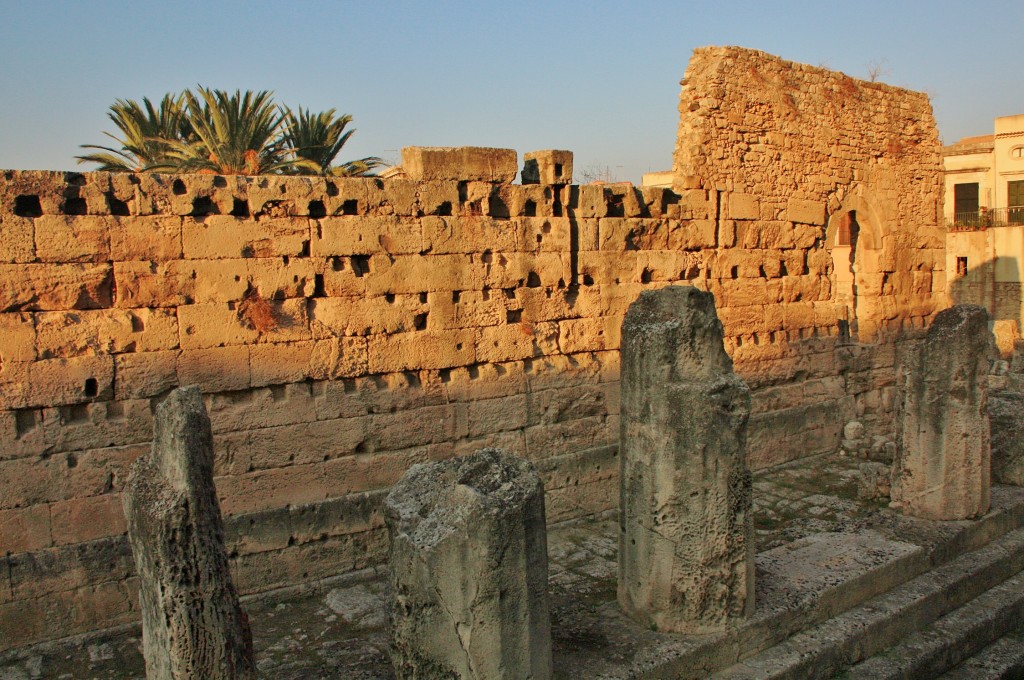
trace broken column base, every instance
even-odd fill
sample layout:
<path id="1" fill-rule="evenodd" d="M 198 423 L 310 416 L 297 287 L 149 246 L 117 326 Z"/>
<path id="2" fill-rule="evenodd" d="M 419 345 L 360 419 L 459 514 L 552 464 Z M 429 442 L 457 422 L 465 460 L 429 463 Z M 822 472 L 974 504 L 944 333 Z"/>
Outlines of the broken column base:
<path id="1" fill-rule="evenodd" d="M 424 680 L 456 678 L 541 680 L 552 677 L 546 538 L 543 487 L 532 465 L 498 449 L 483 449 L 469 456 L 427 465 L 414 465 L 394 487 L 385 501 L 385 517 L 390 533 L 389 563 L 394 596 L 392 611 L 392 659 L 397 677 Z"/>

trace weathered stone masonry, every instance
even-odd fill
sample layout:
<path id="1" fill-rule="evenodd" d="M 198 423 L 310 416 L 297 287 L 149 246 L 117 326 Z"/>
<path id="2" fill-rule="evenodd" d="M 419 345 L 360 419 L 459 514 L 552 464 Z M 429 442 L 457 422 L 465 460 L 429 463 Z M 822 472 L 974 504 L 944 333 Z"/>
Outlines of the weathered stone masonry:
<path id="1" fill-rule="evenodd" d="M 837 448 L 843 424 L 856 416 L 870 427 L 887 427 L 894 391 L 894 339 L 901 328 L 919 328 L 945 303 L 942 241 L 936 224 L 941 188 L 937 137 L 926 97 L 731 47 L 697 50 L 683 89 L 676 191 L 612 186 L 515 185 L 474 181 L 275 178 L 4 172 L 0 184 L 0 629 L 4 647 L 138 619 L 136 589 L 118 496 L 131 461 L 149 449 L 152 433 L 151 400 L 177 385 L 198 384 L 205 396 L 214 431 L 217 482 L 238 589 L 252 593 L 380 563 L 386 548 L 380 500 L 410 465 L 497 446 L 535 462 L 545 483 L 548 518 L 555 521 L 611 508 L 617 499 L 618 345 L 623 315 L 642 290 L 684 280 L 713 292 L 737 372 L 753 389 L 747 464 L 754 469 Z M 851 210 L 860 226 L 855 255 L 856 324 L 850 324 L 851 291 L 838 295 L 831 243 Z M 840 342 L 840 319 L 854 334 L 877 345 Z"/>

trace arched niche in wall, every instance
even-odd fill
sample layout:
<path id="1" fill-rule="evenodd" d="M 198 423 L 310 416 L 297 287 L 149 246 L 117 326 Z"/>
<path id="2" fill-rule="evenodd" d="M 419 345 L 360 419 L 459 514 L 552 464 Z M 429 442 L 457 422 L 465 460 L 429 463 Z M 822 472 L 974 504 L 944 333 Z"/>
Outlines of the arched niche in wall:
<path id="1" fill-rule="evenodd" d="M 871 342 L 876 338 L 881 318 L 879 298 L 882 294 L 886 277 L 881 270 L 883 235 L 883 219 L 874 202 L 865 197 L 861 186 L 848 193 L 838 209 L 830 214 L 826 229 L 826 247 L 831 254 L 832 262 L 830 277 L 832 299 L 835 304 L 840 336 L 859 342 Z"/>

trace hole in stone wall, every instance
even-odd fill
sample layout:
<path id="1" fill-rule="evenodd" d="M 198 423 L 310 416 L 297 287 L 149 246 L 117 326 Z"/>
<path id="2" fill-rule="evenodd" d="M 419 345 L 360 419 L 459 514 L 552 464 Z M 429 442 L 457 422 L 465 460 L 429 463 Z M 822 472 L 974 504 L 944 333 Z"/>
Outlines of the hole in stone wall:
<path id="1" fill-rule="evenodd" d="M 738 278 L 739 270 L 738 266 L 736 265 L 735 265 L 730 268 L 730 278 L 734 279 Z"/>
<path id="2" fill-rule="evenodd" d="M 334 182 L 328 181 L 326 184 L 326 195 L 331 197 L 336 196 L 340 193 L 337 186 Z"/>
<path id="3" fill-rule="evenodd" d="M 444 201 L 435 210 L 434 214 L 438 216 L 452 216 L 452 203 L 448 201 Z"/>
<path id="4" fill-rule="evenodd" d="M 144 320 L 135 313 L 131 313 L 130 316 L 131 329 L 133 333 L 139 333 L 145 331 L 145 324 Z"/>
<path id="5" fill-rule="evenodd" d="M 308 239 L 302 241 L 300 253 L 300 257 L 310 257 L 310 242 Z"/>
<path id="6" fill-rule="evenodd" d="M 85 381 L 83 390 L 84 396 L 89 398 L 96 397 L 98 393 L 98 381 L 94 378 L 89 378 Z"/>
<path id="7" fill-rule="evenodd" d="M 624 217 L 625 212 L 624 207 L 624 196 L 615 194 L 612 194 L 607 197 L 607 211 L 609 217 Z"/>
<path id="8" fill-rule="evenodd" d="M 481 262 L 485 264 L 491 264 L 493 261 L 493 254 L 490 249 L 485 249 L 481 255 Z"/>
<path id="9" fill-rule="evenodd" d="M 230 214 L 235 217 L 250 217 L 250 212 L 247 200 L 237 198 L 233 198 L 233 206 Z"/>
<path id="10" fill-rule="evenodd" d="M 527 277 L 526 286 L 532 288 L 536 288 L 541 286 L 541 280 L 539 276 L 536 272 L 531 271 Z"/>
<path id="11" fill-rule="evenodd" d="M 652 280 L 652 271 L 645 267 L 641 273 L 641 283 L 650 283 Z"/>
<path id="12" fill-rule="evenodd" d="M 488 214 L 492 217 L 503 219 L 511 217 L 510 216 L 509 208 L 501 196 L 493 192 L 488 199 Z"/>
<path id="13" fill-rule="evenodd" d="M 185 185 L 183 181 L 179 179 L 175 179 L 172 185 L 172 190 L 173 194 L 177 195 L 181 195 L 185 194 L 187 190 Z"/>
<path id="14" fill-rule="evenodd" d="M 343 271 L 345 268 L 345 263 L 343 258 L 336 256 L 331 258 L 332 268 L 335 271 Z"/>
<path id="15" fill-rule="evenodd" d="M 42 215 L 41 203 L 39 197 L 35 195 L 20 195 L 15 197 L 14 208 L 14 214 L 18 216 L 32 218 L 38 217 Z"/>
<path id="16" fill-rule="evenodd" d="M 219 210 L 216 205 L 210 197 L 205 197 L 201 196 L 194 198 L 192 206 L 192 216 L 206 216 L 219 214 Z"/>
<path id="17" fill-rule="evenodd" d="M 511 324 L 516 323 L 520 323 L 522 318 L 522 310 L 507 310 L 506 317 L 507 323 Z"/>
<path id="18" fill-rule="evenodd" d="M 787 270 L 786 264 L 784 260 L 780 260 L 780 276 L 784 276 L 782 277 L 788 276 L 788 268 Z"/>
<path id="19" fill-rule="evenodd" d="M 421 384 L 421 380 L 418 373 L 414 371 L 405 371 L 403 374 L 405 380 L 408 387 L 419 387 Z"/>
<path id="20" fill-rule="evenodd" d="M 449 383 L 451 380 L 451 369 L 440 369 L 439 374 L 439 378 L 442 383 Z"/>
<path id="21" fill-rule="evenodd" d="M 344 393 L 354 393 L 357 388 L 355 379 L 350 378 L 346 378 L 342 380 L 343 384 L 343 389 Z"/>
<path id="22" fill-rule="evenodd" d="M 370 272 L 370 257 L 365 255 L 356 255 L 351 258 L 352 263 L 352 267 L 356 277 L 361 277 Z"/>
<path id="23" fill-rule="evenodd" d="M 269 387 L 270 394 L 273 402 L 278 402 L 285 401 L 287 397 L 285 385 L 273 385 Z"/>
<path id="24" fill-rule="evenodd" d="M 67 425 L 88 422 L 89 418 L 89 404 L 77 404 L 59 408 L 61 423 Z"/>
<path id="25" fill-rule="evenodd" d="M 385 293 L 384 298 L 387 304 L 394 304 L 396 297 L 394 293 Z"/>
<path id="26" fill-rule="evenodd" d="M 308 208 L 309 218 L 318 219 L 326 216 L 326 209 L 323 201 L 317 200 L 309 201 Z"/>
<path id="27" fill-rule="evenodd" d="M 19 439 L 26 435 L 35 429 L 38 422 L 36 411 L 32 410 L 19 410 L 15 412 L 15 428 L 16 438 Z"/>
<path id="28" fill-rule="evenodd" d="M 524 359 L 523 362 L 523 367 L 524 373 L 532 373 L 533 369 L 533 359 Z"/>
<path id="29" fill-rule="evenodd" d="M 66 457 L 66 462 L 67 468 L 71 469 L 77 467 L 78 463 L 77 458 L 74 453 L 68 453 Z"/>
<path id="30" fill-rule="evenodd" d="M 527 200 L 524 204 L 523 209 L 523 215 L 527 217 L 535 217 L 537 213 L 537 205 L 535 201 L 531 200 Z"/>
<path id="31" fill-rule="evenodd" d="M 455 290 L 457 291 L 452 291 L 452 302 L 457 305 L 460 301 L 461 295 L 460 291 Z"/>
<path id="32" fill-rule="evenodd" d="M 428 296 L 427 292 L 420 292 L 418 298 L 420 303 L 423 304 L 427 303 L 428 297 Z"/>
<path id="33" fill-rule="evenodd" d="M 583 274 L 583 285 L 590 286 L 594 285 L 594 280 L 592 276 L 588 274 Z"/>
<path id="34" fill-rule="evenodd" d="M 554 163 L 554 176 L 557 178 L 561 178 L 563 174 L 564 168 L 563 163 Z"/>
<path id="35" fill-rule="evenodd" d="M 227 185 L 227 181 L 225 177 L 217 175 L 213 179 L 213 186 L 219 188 L 225 188 Z"/>
<path id="36" fill-rule="evenodd" d="M 327 297 L 325 289 L 325 284 L 324 275 L 319 273 L 314 275 L 314 285 L 313 298 L 320 298 Z"/>
<path id="37" fill-rule="evenodd" d="M 116 216 L 128 216 L 130 213 L 127 203 L 116 198 L 113 194 L 108 192 L 105 196 L 110 214 Z"/>
<path id="38" fill-rule="evenodd" d="M 65 200 L 62 207 L 62 212 L 67 215 L 86 215 L 88 211 L 85 199 L 74 197 L 70 197 Z"/>
<path id="39" fill-rule="evenodd" d="M 428 313 L 422 313 L 414 316 L 413 325 L 415 330 L 422 330 L 426 329 L 427 325 Z"/>
<path id="40" fill-rule="evenodd" d="M 358 214 L 358 201 L 355 199 L 348 199 L 343 202 L 341 208 L 340 214 L 345 215 L 354 215 Z"/>
<path id="41" fill-rule="evenodd" d="M 470 380 L 477 380 L 480 376 L 480 370 L 478 365 L 471 365 L 467 368 Z"/>

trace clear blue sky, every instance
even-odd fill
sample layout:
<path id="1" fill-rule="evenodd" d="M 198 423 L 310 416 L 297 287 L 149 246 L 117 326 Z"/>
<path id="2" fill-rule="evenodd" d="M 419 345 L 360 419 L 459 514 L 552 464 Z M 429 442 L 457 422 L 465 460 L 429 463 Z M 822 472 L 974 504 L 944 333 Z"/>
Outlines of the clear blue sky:
<path id="1" fill-rule="evenodd" d="M 637 181 L 643 172 L 670 168 L 675 136 L 679 83 L 693 48 L 706 44 L 739 45 L 865 77 L 870 63 L 883 63 L 885 82 L 931 93 L 941 136 L 948 143 L 967 135 L 991 133 L 993 117 L 1024 112 L 1024 2 L 987 0 L 755 2 L 533 2 L 427 2 L 304 2 L 299 0 L 111 1 L 0 0 L 0 169 L 88 169 L 72 160 L 81 143 L 106 143 L 102 132 L 114 130 L 104 114 L 115 98 L 153 98 L 197 84 L 224 89 L 271 89 L 285 104 L 352 113 L 357 131 L 341 157 L 376 155 L 396 159 L 402 146 L 483 145 L 529 150 L 562 147 L 576 152 L 576 169 L 608 167 L 615 178 Z"/>

